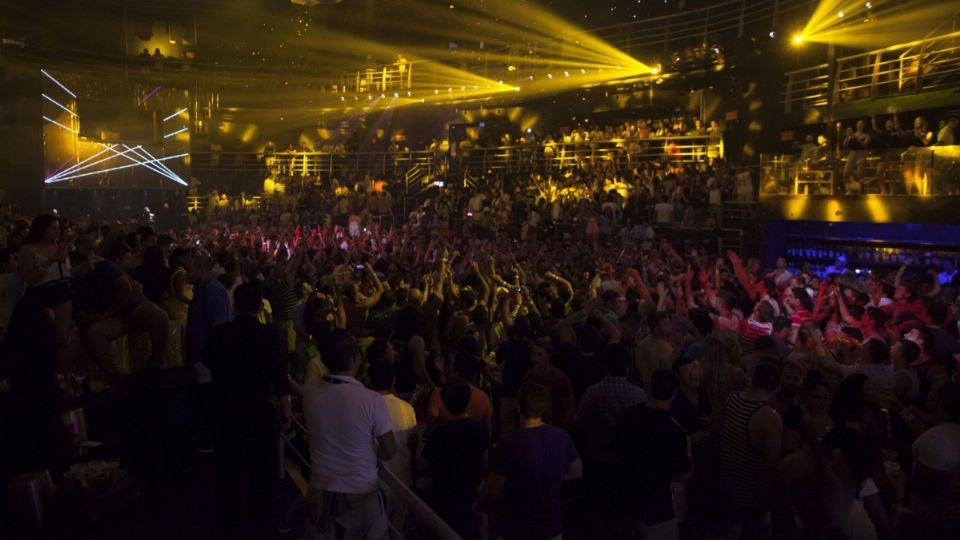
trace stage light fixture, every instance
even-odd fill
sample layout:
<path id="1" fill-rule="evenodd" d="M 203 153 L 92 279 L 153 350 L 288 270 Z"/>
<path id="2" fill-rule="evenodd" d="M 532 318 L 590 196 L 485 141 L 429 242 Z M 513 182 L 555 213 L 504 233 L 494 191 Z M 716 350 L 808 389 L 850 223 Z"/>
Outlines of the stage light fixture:
<path id="1" fill-rule="evenodd" d="M 798 33 L 793 36 L 791 41 L 793 45 L 798 46 L 803 44 L 804 43 L 804 39 L 803 35 Z"/>

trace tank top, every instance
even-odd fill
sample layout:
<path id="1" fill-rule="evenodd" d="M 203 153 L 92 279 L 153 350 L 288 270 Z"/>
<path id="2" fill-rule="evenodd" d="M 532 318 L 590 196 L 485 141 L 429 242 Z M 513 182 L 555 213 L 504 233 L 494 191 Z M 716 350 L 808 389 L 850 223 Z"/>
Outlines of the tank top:
<path id="1" fill-rule="evenodd" d="M 69 259 L 62 263 L 51 264 L 47 267 L 40 281 L 31 286 L 39 286 L 65 278 L 71 277 L 70 269 L 71 270 Z M 36 251 L 31 249 L 37 267 L 41 267 L 49 260 L 54 257 L 55 253 L 49 256 L 45 256 Z"/>
<path id="2" fill-rule="evenodd" d="M 768 404 L 764 401 L 749 401 L 744 399 L 741 393 L 732 393 L 727 402 L 723 420 L 721 440 L 721 479 L 724 495 L 734 504 L 749 508 L 759 508 L 769 505 L 770 495 L 769 479 L 763 456 L 754 449 L 750 441 L 748 427 L 752 416 L 759 410 Z"/>

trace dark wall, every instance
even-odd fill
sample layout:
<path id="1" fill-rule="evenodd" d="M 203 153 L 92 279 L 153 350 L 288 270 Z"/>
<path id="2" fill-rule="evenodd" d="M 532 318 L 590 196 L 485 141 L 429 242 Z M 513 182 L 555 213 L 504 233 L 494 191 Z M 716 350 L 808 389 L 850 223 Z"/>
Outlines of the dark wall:
<path id="1" fill-rule="evenodd" d="M 40 203 L 43 184 L 41 165 L 42 161 L 40 83 L 38 78 L 17 77 L 11 79 L 0 81 L 0 190 L 6 190 L 0 203 L 9 204 L 15 201 L 20 206 L 35 209 Z"/>

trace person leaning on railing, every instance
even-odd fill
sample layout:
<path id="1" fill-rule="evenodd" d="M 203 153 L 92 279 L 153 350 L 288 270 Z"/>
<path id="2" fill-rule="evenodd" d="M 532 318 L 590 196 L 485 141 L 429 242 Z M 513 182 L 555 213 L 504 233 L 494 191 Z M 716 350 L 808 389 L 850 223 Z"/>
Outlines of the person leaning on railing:
<path id="1" fill-rule="evenodd" d="M 378 393 L 367 389 L 355 377 L 363 360 L 356 339 L 346 330 L 336 329 L 322 345 L 321 356 L 331 374 L 308 380 L 304 388 L 303 407 L 311 448 L 311 477 L 307 503 L 308 539 L 359 538 L 385 538 L 387 534 L 387 516 L 378 478 L 378 460 L 390 461 L 397 451 L 392 422 L 384 401 Z"/>

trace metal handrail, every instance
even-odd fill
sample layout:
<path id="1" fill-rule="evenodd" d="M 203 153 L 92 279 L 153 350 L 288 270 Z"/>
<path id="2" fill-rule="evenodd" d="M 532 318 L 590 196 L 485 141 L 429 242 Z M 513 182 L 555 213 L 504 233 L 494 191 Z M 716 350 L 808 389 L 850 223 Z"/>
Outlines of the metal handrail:
<path id="1" fill-rule="evenodd" d="M 881 162 L 882 156 L 869 156 L 864 164 L 854 192 L 850 192 L 851 186 L 844 187 L 841 173 L 846 169 L 848 155 L 822 161 L 806 162 L 794 155 L 764 154 L 760 155 L 760 198 L 788 195 L 822 195 L 861 194 L 879 196 L 910 197 L 928 197 L 934 195 L 960 195 L 960 146 L 934 146 L 922 148 L 902 148 L 899 160 Z"/>
<path id="2" fill-rule="evenodd" d="M 914 92 L 918 92 L 960 86 L 960 63 L 954 57 L 960 54 L 960 45 L 956 44 L 960 36 L 960 30 L 945 34 L 893 45 L 885 48 L 849 55 L 835 60 L 835 84 L 822 72 L 830 68 L 829 64 L 821 64 L 785 73 L 784 111 L 789 114 L 795 105 L 802 104 L 810 107 L 810 100 L 824 106 L 830 101 L 837 102 Z M 833 87 L 832 96 L 821 95 L 819 91 Z"/>
<path id="3" fill-rule="evenodd" d="M 421 499 L 386 467 L 381 460 L 378 469 L 378 477 L 388 487 L 406 504 L 408 508 L 430 532 L 434 537 L 440 540 L 461 540 L 460 536 Z M 294 378 L 287 376 L 293 394 L 303 399 L 303 388 Z M 287 447 L 294 449 L 294 455 L 302 461 L 302 465 L 310 467 L 310 463 L 293 446 L 288 440 L 284 439 Z M 294 423 L 298 429 L 306 433 L 306 427 L 302 423 L 295 419 Z M 402 531 L 398 531 L 391 526 L 391 532 L 398 537 L 402 538 Z"/>
<path id="4" fill-rule="evenodd" d="M 491 170 L 558 169 L 588 160 L 626 159 L 630 162 L 648 159 L 668 159 L 681 162 L 704 161 L 711 157 L 722 157 L 722 135 L 674 135 L 571 142 L 556 141 L 551 144 L 553 154 L 548 161 L 544 151 L 546 143 L 542 141 L 532 144 L 459 149 L 453 163 L 476 172 Z M 276 166 L 295 175 L 303 174 L 303 157 L 307 156 L 306 175 L 337 176 L 341 173 L 371 174 L 398 179 L 409 184 L 416 167 L 423 167 L 422 173 L 430 174 L 443 169 L 436 152 L 426 151 L 328 153 L 316 152 L 276 153 Z M 237 152 L 219 151 L 219 166 L 210 165 L 211 152 L 196 152 L 192 154 L 192 175 L 203 181 L 210 175 L 221 173 L 255 173 L 267 169 L 262 161 L 242 160 L 239 165 L 230 157 L 255 156 L 253 152 Z M 641 145 L 639 151 L 631 151 L 635 143 Z M 448 159 L 448 154 L 441 154 L 441 159 Z"/>
<path id="5" fill-rule="evenodd" d="M 856 91 L 867 90 L 866 95 L 856 97 L 876 97 L 883 94 L 896 94 L 908 89 L 914 92 L 952 86 L 960 86 L 960 78 L 955 81 L 938 82 L 930 78 L 949 76 L 960 72 L 960 63 L 951 57 L 947 62 L 941 59 L 942 55 L 956 55 L 960 50 L 960 45 L 945 42 L 954 40 L 960 36 L 960 31 L 923 41 L 924 45 L 939 44 L 925 52 L 919 52 L 909 55 L 884 56 L 901 49 L 876 51 L 842 58 L 837 61 L 837 84 L 835 88 L 835 101 L 844 101 L 854 98 L 849 95 L 846 100 L 842 94 Z M 872 62 L 863 62 L 872 58 Z"/>

